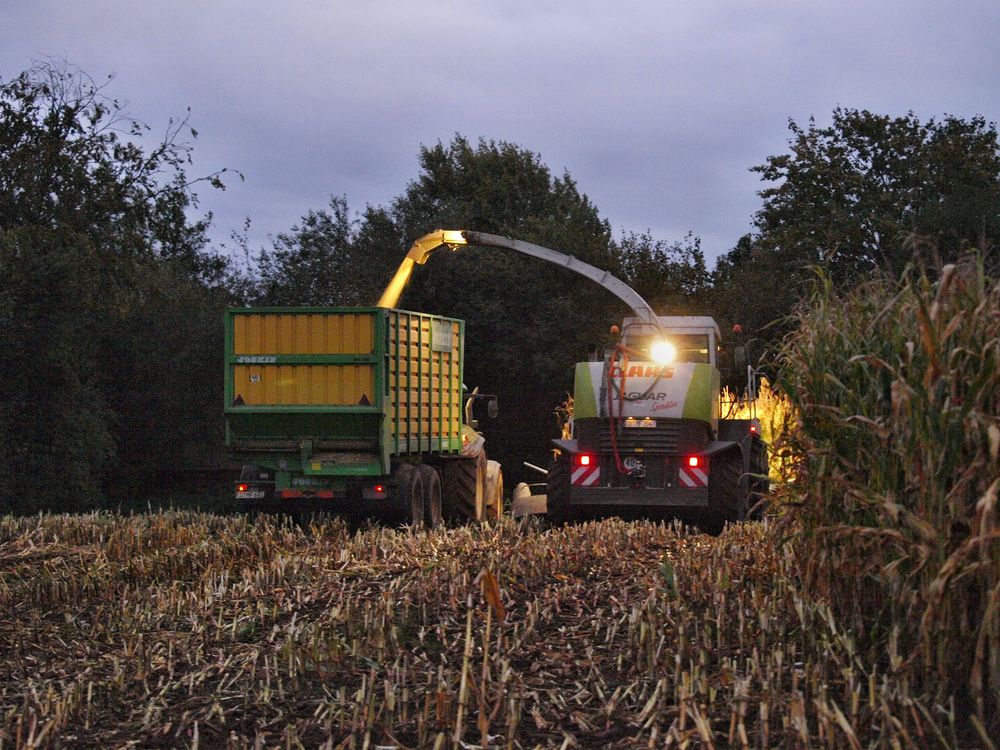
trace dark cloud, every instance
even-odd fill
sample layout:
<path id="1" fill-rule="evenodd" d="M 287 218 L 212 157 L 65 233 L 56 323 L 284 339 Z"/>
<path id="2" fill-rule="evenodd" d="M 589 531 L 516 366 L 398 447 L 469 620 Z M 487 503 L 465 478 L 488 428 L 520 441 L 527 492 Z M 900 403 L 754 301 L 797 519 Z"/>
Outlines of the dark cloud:
<path id="1" fill-rule="evenodd" d="M 194 170 L 207 172 L 224 165 L 243 170 L 247 179 L 221 194 L 202 190 L 202 208 L 214 211 L 220 240 L 250 215 L 255 245 L 290 227 L 304 211 L 325 205 L 330 195 L 346 195 L 353 209 L 390 202 L 417 173 L 417 148 L 461 134 L 512 141 L 538 152 L 556 174 L 567 169 L 617 230 L 651 231 L 661 239 L 676 240 L 689 230 L 701 235 L 709 256 L 724 252 L 749 228 L 760 184 L 748 170 L 787 144 L 787 120 L 826 119 L 837 104 L 893 114 L 914 110 L 920 117 L 979 114 L 997 120 L 1000 65 L 994 51 L 1000 8 L 995 0 L 804 3 L 799 0 L 679 3 L 511 0 L 501 3 L 449 0 L 403 3 L 386 0 L 314 2 L 160 2 L 8 0 L 0 10 L 0 76 L 11 77 L 42 55 L 62 56 L 95 76 L 118 74 L 110 90 L 157 130 L 189 107 L 199 131 Z"/>

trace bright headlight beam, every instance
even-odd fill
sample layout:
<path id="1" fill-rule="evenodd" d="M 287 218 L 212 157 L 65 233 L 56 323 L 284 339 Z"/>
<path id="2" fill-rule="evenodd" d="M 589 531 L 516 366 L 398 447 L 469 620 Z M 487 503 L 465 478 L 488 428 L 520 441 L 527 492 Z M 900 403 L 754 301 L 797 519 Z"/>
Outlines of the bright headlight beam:
<path id="1" fill-rule="evenodd" d="M 652 345 L 650 353 L 654 361 L 659 364 L 668 364 L 675 361 L 677 354 L 676 348 L 672 343 L 665 341 L 659 341 Z"/>

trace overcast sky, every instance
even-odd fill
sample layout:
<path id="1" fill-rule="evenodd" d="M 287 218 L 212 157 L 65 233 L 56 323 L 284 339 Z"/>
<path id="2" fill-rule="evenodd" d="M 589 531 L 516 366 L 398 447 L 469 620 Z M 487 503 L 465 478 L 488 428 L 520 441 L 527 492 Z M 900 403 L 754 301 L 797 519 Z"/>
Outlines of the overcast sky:
<path id="1" fill-rule="evenodd" d="M 692 1 L 352 0 L 261 2 L 250 0 L 0 0 L 0 76 L 6 81 L 39 59 L 55 55 L 99 78 L 115 73 L 108 94 L 128 102 L 128 111 L 161 133 L 169 120 L 191 108 L 191 123 L 199 130 L 191 176 L 227 166 L 245 173 L 223 193 L 202 189 L 202 208 L 215 212 L 214 237 L 222 241 L 249 216 L 253 247 L 286 230 L 307 210 L 325 206 L 330 195 L 345 195 L 353 211 L 392 201 L 418 173 L 418 147 L 451 140 L 453 134 L 509 141 L 536 152 L 557 176 L 567 170 L 619 233 L 650 230 L 656 238 L 671 241 L 694 231 L 710 258 L 726 251 L 750 228 L 760 182 L 748 169 L 787 147 L 787 120 L 828 122 L 835 105 L 900 115 L 912 109 L 921 119 L 947 114 L 1000 120 L 1000 0 L 827 0 Z"/>

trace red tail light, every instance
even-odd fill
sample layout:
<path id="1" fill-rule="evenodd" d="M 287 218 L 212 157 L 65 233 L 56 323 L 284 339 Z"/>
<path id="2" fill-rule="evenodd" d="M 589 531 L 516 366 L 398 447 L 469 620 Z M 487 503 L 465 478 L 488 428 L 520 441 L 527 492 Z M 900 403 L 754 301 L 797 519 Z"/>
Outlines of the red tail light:
<path id="1" fill-rule="evenodd" d="M 375 492 L 380 494 L 385 492 L 385 486 L 381 484 L 377 484 L 373 487 Z"/>
<path id="2" fill-rule="evenodd" d="M 697 468 L 702 465 L 702 461 L 701 457 L 697 456 L 689 456 L 686 460 L 687 466 L 693 468 Z"/>
<path id="3" fill-rule="evenodd" d="M 237 485 L 237 491 L 240 492 L 246 492 L 248 489 L 248 485 L 246 484 L 241 483 Z"/>
<path id="4" fill-rule="evenodd" d="M 576 458 L 576 462 L 578 466 L 589 466 L 593 465 L 594 461 L 594 455 L 583 453 L 585 454 L 578 454 Z"/>

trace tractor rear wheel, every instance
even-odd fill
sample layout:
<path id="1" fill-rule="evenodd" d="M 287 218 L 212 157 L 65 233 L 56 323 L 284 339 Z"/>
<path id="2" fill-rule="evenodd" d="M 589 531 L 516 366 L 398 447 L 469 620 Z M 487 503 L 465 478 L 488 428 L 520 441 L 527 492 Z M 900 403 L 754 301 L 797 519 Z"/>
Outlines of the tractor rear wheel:
<path id="1" fill-rule="evenodd" d="M 486 473 L 486 456 L 482 454 L 473 458 L 452 459 L 445 462 L 442 467 L 443 481 L 443 507 L 445 519 L 449 521 L 479 521 L 483 520 Z"/>
<path id="2" fill-rule="evenodd" d="M 770 489 L 768 452 L 767 445 L 760 438 L 755 438 L 751 444 L 751 473 L 757 476 L 750 478 L 750 496 L 748 504 L 748 517 L 752 520 L 762 520 L 768 507 L 767 495 Z"/>
<path id="3" fill-rule="evenodd" d="M 710 465 L 709 490 L 709 508 L 704 522 L 697 524 L 710 534 L 717 534 L 721 532 L 726 522 L 736 522 L 745 518 L 748 498 L 741 488 L 741 477 L 743 473 L 743 463 L 741 450 L 730 450 L 712 457 Z"/>
<path id="4" fill-rule="evenodd" d="M 578 511 L 570 505 L 570 473 L 568 459 L 557 459 L 548 469 L 546 488 L 546 504 L 548 518 L 555 524 L 571 523 L 578 518 Z"/>
<path id="5" fill-rule="evenodd" d="M 428 528 L 438 528 L 443 522 L 442 504 L 442 484 L 440 475 L 434 467 L 422 463 L 418 468 L 422 479 L 424 511 L 424 522 Z"/>

